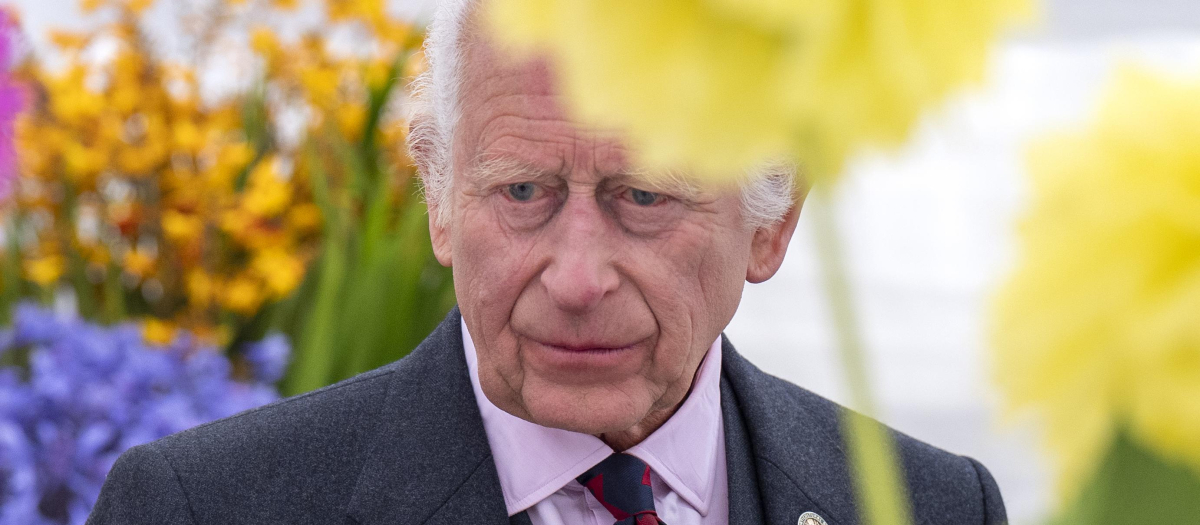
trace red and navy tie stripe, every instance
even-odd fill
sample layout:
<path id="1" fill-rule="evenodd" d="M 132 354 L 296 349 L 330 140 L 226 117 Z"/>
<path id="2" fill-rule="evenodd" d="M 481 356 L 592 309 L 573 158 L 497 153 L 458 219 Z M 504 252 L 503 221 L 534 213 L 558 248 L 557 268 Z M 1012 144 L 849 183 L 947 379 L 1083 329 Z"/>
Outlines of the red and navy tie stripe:
<path id="1" fill-rule="evenodd" d="M 638 458 L 627 454 L 615 453 L 577 478 L 617 520 L 613 525 L 665 525 L 655 512 L 650 475 L 650 467 Z"/>

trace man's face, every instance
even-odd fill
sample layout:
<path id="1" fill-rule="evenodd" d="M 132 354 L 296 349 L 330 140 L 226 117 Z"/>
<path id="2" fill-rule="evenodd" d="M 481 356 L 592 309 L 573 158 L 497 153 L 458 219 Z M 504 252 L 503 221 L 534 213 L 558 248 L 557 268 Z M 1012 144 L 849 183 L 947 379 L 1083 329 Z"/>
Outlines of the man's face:
<path id="1" fill-rule="evenodd" d="M 599 435 L 627 431 L 659 414 L 669 414 L 685 398 L 701 359 L 735 313 L 745 279 L 764 280 L 778 268 L 795 219 L 775 228 L 756 231 L 745 228 L 737 190 L 697 190 L 637 175 L 619 135 L 586 130 L 570 122 L 554 89 L 552 75 L 543 61 L 517 62 L 480 42 L 468 47 L 460 96 L 462 114 L 453 143 L 454 167 L 448 225 L 430 224 L 439 261 L 452 266 L 459 305 L 477 349 L 481 387 L 490 400 L 505 411 L 540 425 Z"/>

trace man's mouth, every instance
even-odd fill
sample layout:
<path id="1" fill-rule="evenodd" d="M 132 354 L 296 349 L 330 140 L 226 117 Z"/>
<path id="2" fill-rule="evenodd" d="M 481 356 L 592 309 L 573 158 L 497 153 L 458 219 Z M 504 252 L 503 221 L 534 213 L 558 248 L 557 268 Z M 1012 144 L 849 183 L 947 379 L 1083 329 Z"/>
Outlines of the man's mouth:
<path id="1" fill-rule="evenodd" d="M 542 345 L 555 350 L 574 353 L 594 353 L 598 354 L 618 352 L 632 348 L 633 344 L 624 345 L 620 345 L 597 343 L 581 343 L 547 342 L 534 340 Z"/>

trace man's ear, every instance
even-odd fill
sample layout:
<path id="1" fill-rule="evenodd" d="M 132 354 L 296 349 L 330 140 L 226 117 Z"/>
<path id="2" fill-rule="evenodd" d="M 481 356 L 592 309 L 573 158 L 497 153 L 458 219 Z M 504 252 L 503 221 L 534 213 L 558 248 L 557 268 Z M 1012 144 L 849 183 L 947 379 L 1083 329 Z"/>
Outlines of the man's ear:
<path id="1" fill-rule="evenodd" d="M 452 251 L 448 226 L 438 223 L 436 206 L 430 203 L 429 208 L 429 225 L 431 242 L 434 254 L 440 264 L 446 267 L 452 267 Z"/>
<path id="2" fill-rule="evenodd" d="M 784 259 L 790 241 L 797 226 L 797 222 L 805 196 L 803 192 L 797 196 L 795 203 L 783 218 L 774 225 L 758 228 L 752 235 L 750 259 L 747 270 L 746 281 L 753 283 L 760 283 L 769 279 L 778 271 Z"/>
<path id="3" fill-rule="evenodd" d="M 446 221 L 439 220 L 439 214 L 447 212 L 441 209 L 442 203 L 438 198 L 430 198 L 431 188 L 435 192 L 449 190 L 442 185 L 429 185 L 430 177 L 440 169 L 446 169 L 437 157 L 437 145 L 433 143 L 435 134 L 431 115 L 419 113 L 411 119 L 407 141 L 410 156 L 415 165 L 425 193 L 431 242 L 435 256 L 442 266 L 452 267 L 452 252 L 449 231 Z"/>

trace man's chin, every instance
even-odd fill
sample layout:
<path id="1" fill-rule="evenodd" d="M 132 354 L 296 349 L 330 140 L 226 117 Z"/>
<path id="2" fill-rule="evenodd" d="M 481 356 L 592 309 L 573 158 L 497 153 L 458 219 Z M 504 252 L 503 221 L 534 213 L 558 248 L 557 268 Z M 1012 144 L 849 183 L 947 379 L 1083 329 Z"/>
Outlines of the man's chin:
<path id="1" fill-rule="evenodd" d="M 647 415 L 650 403 L 644 406 L 625 396 L 603 391 L 582 395 L 578 392 L 530 392 L 526 389 L 524 399 L 529 421 L 542 426 L 593 435 L 623 432 L 637 426 Z"/>

